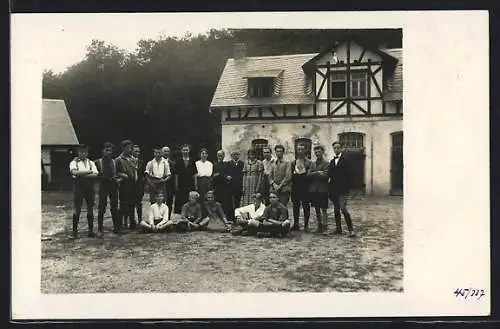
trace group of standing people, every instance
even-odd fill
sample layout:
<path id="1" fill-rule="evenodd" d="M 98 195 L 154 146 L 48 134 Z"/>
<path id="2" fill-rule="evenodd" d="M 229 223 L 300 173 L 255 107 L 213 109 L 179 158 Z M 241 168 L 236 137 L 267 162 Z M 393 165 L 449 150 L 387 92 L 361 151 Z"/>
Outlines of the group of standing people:
<path id="1" fill-rule="evenodd" d="M 343 214 L 351 237 L 355 236 L 351 218 L 346 206 L 351 178 L 351 173 L 348 158 L 342 154 L 340 142 L 333 142 L 334 159 L 327 161 L 324 157 L 325 148 L 320 145 L 314 147 L 315 161 L 311 161 L 306 155 L 305 145 L 297 144 L 295 160 L 291 161 L 284 160 L 284 148 L 281 144 L 274 147 L 275 158 L 270 147 L 263 148 L 263 160 L 257 159 L 256 149 L 247 150 L 247 161 L 240 160 L 240 151 L 232 151 L 230 160 L 225 162 L 225 153 L 221 149 L 217 153 L 217 160 L 213 163 L 208 160 L 208 150 L 201 149 L 197 160 L 192 158 L 190 145 L 181 146 L 181 158 L 172 160 L 170 147 L 153 148 L 153 159 L 145 164 L 141 159 L 141 148 L 126 139 L 121 144 L 121 154 L 113 159 L 114 147 L 113 143 L 104 143 L 101 157 L 94 162 L 88 159 L 88 148 L 82 145 L 78 149 L 78 155 L 70 164 L 70 172 L 74 179 L 74 206 L 72 238 L 78 237 L 78 224 L 83 201 L 87 204 L 88 237 L 95 236 L 93 225 L 94 183 L 98 181 L 98 222 L 97 236 L 103 236 L 103 220 L 109 198 L 114 234 L 123 234 L 125 228 L 135 229 L 140 227 L 142 232 L 205 229 L 211 220 L 220 220 L 227 230 L 235 234 L 267 234 L 284 236 L 291 230 L 300 231 L 300 211 L 302 207 L 304 222 L 303 229 L 308 232 L 311 206 L 316 210 L 317 233 L 328 233 L 327 211 L 329 199 L 333 202 L 336 228 L 333 234 L 342 234 L 341 213 Z M 147 184 L 151 205 L 148 216 L 142 217 L 142 202 Z M 293 212 L 293 226 L 287 212 L 291 198 Z"/>

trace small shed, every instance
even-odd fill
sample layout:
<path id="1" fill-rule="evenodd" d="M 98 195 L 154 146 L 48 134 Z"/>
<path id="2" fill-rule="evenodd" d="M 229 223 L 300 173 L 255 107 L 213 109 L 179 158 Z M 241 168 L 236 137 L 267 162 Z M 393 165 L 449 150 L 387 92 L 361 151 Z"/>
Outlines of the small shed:
<path id="1" fill-rule="evenodd" d="M 58 99 L 42 99 L 42 135 L 41 156 L 42 178 L 42 189 L 55 189 L 64 190 L 71 189 L 71 178 L 69 174 L 69 163 L 75 155 L 76 147 L 79 143 L 64 100 Z"/>

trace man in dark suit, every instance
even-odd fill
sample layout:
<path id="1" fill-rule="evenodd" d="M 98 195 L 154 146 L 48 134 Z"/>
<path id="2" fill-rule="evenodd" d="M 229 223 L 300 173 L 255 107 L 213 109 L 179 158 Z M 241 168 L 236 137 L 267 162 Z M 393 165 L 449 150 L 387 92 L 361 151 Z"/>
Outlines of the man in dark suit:
<path id="1" fill-rule="evenodd" d="M 219 150 L 217 153 L 217 161 L 213 165 L 213 188 L 215 192 L 216 201 L 220 203 L 225 214 L 227 219 L 234 221 L 234 211 L 233 204 L 231 196 L 229 183 L 226 177 L 227 177 L 226 169 L 228 165 L 228 163 L 224 161 L 225 154 L 223 150 Z"/>
<path id="2" fill-rule="evenodd" d="M 174 177 L 168 180 L 165 185 L 165 204 L 168 206 L 169 210 L 169 216 L 170 216 L 173 210 L 173 204 L 175 189 L 175 176 Z M 170 148 L 168 146 L 164 146 L 161 151 L 162 151 L 162 156 L 168 161 L 170 169 L 172 175 L 175 175 L 174 171 L 176 167 L 176 162 L 172 159 L 171 152 Z"/>
<path id="3" fill-rule="evenodd" d="M 132 156 L 133 146 L 132 142 L 129 140 L 125 140 L 121 142 L 122 153 L 115 159 L 116 169 L 116 175 L 120 178 L 119 193 L 119 204 L 120 222 L 124 225 L 119 229 L 129 227 L 133 229 L 136 227 L 135 217 L 136 193 L 135 188 L 138 176 L 137 171 L 137 160 Z"/>
<path id="4" fill-rule="evenodd" d="M 233 209 L 239 208 L 241 200 L 243 187 L 243 171 L 244 165 L 243 161 L 239 160 L 240 155 L 239 151 L 232 151 L 231 156 L 232 160 L 228 161 L 226 168 L 226 178 L 229 182 L 230 189 L 230 193 L 232 200 Z M 230 218 L 234 217 L 234 214 L 230 214 L 233 215 Z"/>
<path id="5" fill-rule="evenodd" d="M 181 158 L 176 161 L 174 172 L 175 174 L 175 191 L 174 214 L 181 214 L 184 204 L 188 202 L 190 192 L 195 190 L 197 169 L 194 160 L 190 157 L 191 145 L 186 144 L 181 147 Z"/>
<path id="6" fill-rule="evenodd" d="M 355 233 L 353 227 L 350 214 L 347 209 L 347 197 L 349 193 L 351 181 L 351 170 L 348 158 L 341 152 L 342 146 L 338 141 L 331 143 L 334 151 L 334 157 L 331 161 L 328 168 L 329 184 L 329 196 L 334 206 L 334 214 L 336 226 L 335 234 L 342 234 L 341 217 L 341 213 L 343 214 L 348 228 L 350 237 L 355 237 Z"/>
<path id="7" fill-rule="evenodd" d="M 146 164 L 141 158 L 141 149 L 139 145 L 134 145 L 132 153 L 133 157 L 137 160 L 137 180 L 134 187 L 136 194 L 135 210 L 136 210 L 138 220 L 139 224 L 143 219 L 142 206 L 142 201 L 144 196 L 145 180 L 146 182 L 145 174 Z"/>

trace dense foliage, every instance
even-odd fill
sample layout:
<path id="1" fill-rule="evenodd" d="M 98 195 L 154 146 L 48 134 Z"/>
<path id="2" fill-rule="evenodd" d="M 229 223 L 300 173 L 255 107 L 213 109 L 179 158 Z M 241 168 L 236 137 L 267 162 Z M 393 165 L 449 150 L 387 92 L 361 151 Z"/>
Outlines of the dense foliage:
<path id="1" fill-rule="evenodd" d="M 212 158 L 220 140 L 220 126 L 217 113 L 209 114 L 210 102 L 227 59 L 232 56 L 234 42 L 245 42 L 247 46 L 247 55 L 252 56 L 317 52 L 331 46 L 335 40 L 344 37 L 354 37 L 366 43 L 376 42 L 389 47 L 401 47 L 401 30 L 273 30 L 212 30 L 203 35 L 187 35 L 182 38 L 160 37 L 156 40 L 139 40 L 136 50 L 128 52 L 104 41 L 93 40 L 87 48 L 86 58 L 70 67 L 60 75 L 48 70 L 43 74 L 43 97 L 64 99 L 80 141 L 91 146 L 91 157 L 99 156 L 102 142 L 111 141 L 117 145 L 121 140 L 127 138 L 142 146 L 146 158 L 150 157 L 153 145 L 168 145 L 175 148 L 184 143 L 191 143 L 195 148 L 208 147 Z"/>

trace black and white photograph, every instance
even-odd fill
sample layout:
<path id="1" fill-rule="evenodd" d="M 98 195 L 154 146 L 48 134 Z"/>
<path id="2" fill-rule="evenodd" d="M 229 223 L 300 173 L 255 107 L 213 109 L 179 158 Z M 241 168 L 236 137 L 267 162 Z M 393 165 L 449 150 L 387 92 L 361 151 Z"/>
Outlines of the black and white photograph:
<path id="1" fill-rule="evenodd" d="M 158 39 L 138 39 L 136 49 L 121 49 L 110 40 L 89 39 L 82 60 L 59 72 L 48 66 L 43 75 L 42 132 L 42 291 L 49 293 L 154 292 L 403 291 L 403 121 L 402 30 L 300 30 L 256 29 L 226 30 L 211 29 L 195 35 L 190 33 L 180 38 L 158 31 Z"/>
<path id="2" fill-rule="evenodd" d="M 428 154 L 415 155 L 421 146 L 408 148 L 407 126 L 416 138 L 414 121 L 407 119 L 407 98 L 411 111 L 426 111 L 424 95 L 421 107 L 407 96 L 406 74 L 407 38 L 404 24 L 372 24 L 299 27 L 217 24 L 197 13 L 175 20 L 175 14 L 134 15 L 60 14 L 43 20 L 44 37 L 39 43 L 39 107 L 29 109 L 39 113 L 41 177 L 39 187 L 40 200 L 40 241 L 39 292 L 46 296 L 94 294 L 196 294 L 283 293 L 284 302 L 288 293 L 385 294 L 407 294 L 407 263 L 416 261 L 406 249 L 411 234 L 428 233 L 428 227 L 417 228 L 424 212 L 408 221 L 407 204 L 420 211 L 432 206 L 406 185 L 420 161 L 441 165 Z M 468 287 L 460 280 L 453 289 L 474 289 L 487 300 L 487 286 Z M 429 211 L 436 226 L 443 219 Z M 417 138 L 433 141 L 424 131 Z M 302 302 L 292 299 L 299 309 Z M 458 298 L 450 291 L 448 298 Z"/>

